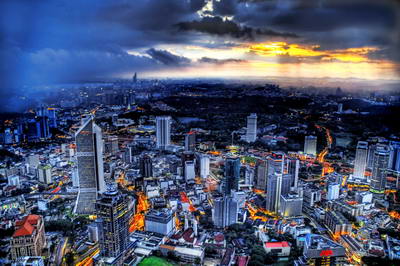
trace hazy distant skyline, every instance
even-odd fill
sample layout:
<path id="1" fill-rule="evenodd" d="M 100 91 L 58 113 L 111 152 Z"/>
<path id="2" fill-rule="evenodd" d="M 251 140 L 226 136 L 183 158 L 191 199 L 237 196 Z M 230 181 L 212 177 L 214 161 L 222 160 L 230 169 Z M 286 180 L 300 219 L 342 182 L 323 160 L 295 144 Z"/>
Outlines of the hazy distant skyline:
<path id="1" fill-rule="evenodd" d="M 33 84 L 59 83 L 74 80 L 86 80 L 104 78 L 128 78 L 138 71 L 142 77 L 180 78 L 189 77 L 220 78 L 238 77 L 353 78 L 372 80 L 399 80 L 399 38 L 399 3 L 394 0 L 216 0 L 142 0 L 128 1 L 124 0 L 102 1 L 95 0 L 83 1 L 73 0 L 48 1 L 5 0 L 0 2 L 1 17 L 1 76 L 0 87 L 7 88 Z"/>

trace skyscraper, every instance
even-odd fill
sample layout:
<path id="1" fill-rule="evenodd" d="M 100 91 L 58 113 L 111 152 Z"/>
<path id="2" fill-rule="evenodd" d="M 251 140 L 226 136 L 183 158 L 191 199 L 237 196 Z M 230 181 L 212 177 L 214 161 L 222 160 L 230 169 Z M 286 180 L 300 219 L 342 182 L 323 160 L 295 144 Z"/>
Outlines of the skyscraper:
<path id="1" fill-rule="evenodd" d="M 367 165 L 368 151 L 368 142 L 363 141 L 359 141 L 357 145 L 355 160 L 354 169 L 354 177 L 360 178 L 364 178 L 365 174 L 365 170 Z"/>
<path id="2" fill-rule="evenodd" d="M 102 193 L 98 200 L 96 202 L 97 223 L 99 227 L 99 240 L 101 256 L 104 257 L 117 259 L 127 249 L 129 242 L 129 221 L 130 213 L 128 206 L 129 201 L 126 195 L 122 195 L 114 188 L 110 187 L 106 192 Z"/>
<path id="3" fill-rule="evenodd" d="M 195 132 L 191 131 L 185 135 L 185 151 L 195 151 L 196 143 L 196 136 Z"/>
<path id="4" fill-rule="evenodd" d="M 305 136 L 304 153 L 306 154 L 315 156 L 317 153 L 317 137 L 315 136 Z"/>
<path id="5" fill-rule="evenodd" d="M 225 162 L 225 176 L 223 182 L 223 193 L 226 195 L 230 195 L 232 189 L 237 191 L 239 188 L 240 168 L 240 159 L 238 158 L 227 158 Z"/>
<path id="6" fill-rule="evenodd" d="M 384 145 L 377 145 L 375 150 L 373 163 L 372 167 L 371 186 L 371 191 L 377 193 L 383 193 L 385 189 L 386 183 L 386 177 L 388 165 L 389 157 L 389 151 L 388 146 Z"/>
<path id="7" fill-rule="evenodd" d="M 296 158 L 288 158 L 287 163 L 288 161 L 288 174 L 290 174 L 292 178 L 291 187 L 293 188 L 297 188 L 298 184 L 299 171 L 300 167 L 300 161 Z"/>
<path id="8" fill-rule="evenodd" d="M 39 181 L 45 184 L 49 184 L 52 182 L 51 167 L 50 165 L 39 165 L 38 170 L 37 168 L 38 176 Z"/>
<path id="9" fill-rule="evenodd" d="M 77 154 L 77 159 L 79 182 L 79 190 L 75 208 L 75 212 L 79 214 L 93 214 L 95 210 L 95 204 L 98 192 L 104 192 L 105 188 L 102 151 L 103 146 L 101 129 L 96 125 L 92 116 L 90 116 L 82 121 L 82 125 L 75 134 Z"/>
<path id="10" fill-rule="evenodd" d="M 224 228 L 232 224 L 237 223 L 238 215 L 238 204 L 236 200 L 229 196 L 223 196 L 225 197 L 216 198 L 214 201 L 214 205 L 212 211 L 212 217 L 215 227 L 220 228 Z"/>
<path id="11" fill-rule="evenodd" d="M 283 174 L 284 172 L 284 164 L 285 154 L 280 152 L 274 152 L 268 157 L 267 161 L 268 165 L 268 170 L 267 175 L 270 175 L 276 173 Z"/>
<path id="12" fill-rule="evenodd" d="M 268 176 L 267 181 L 266 202 L 266 209 L 269 211 L 277 213 L 279 211 L 281 195 L 282 187 L 282 174 L 275 173 Z"/>
<path id="13" fill-rule="evenodd" d="M 264 190 L 266 189 L 267 179 L 267 171 L 268 173 L 267 166 L 267 161 L 265 160 L 261 160 L 261 159 L 256 161 L 256 168 L 255 172 L 256 176 L 256 181 L 255 188 L 260 190 Z"/>
<path id="14" fill-rule="evenodd" d="M 184 166 L 185 168 L 184 174 L 185 176 L 185 181 L 188 182 L 190 180 L 194 180 L 195 178 L 195 168 L 194 161 L 186 161 Z"/>
<path id="15" fill-rule="evenodd" d="M 156 117 L 156 136 L 157 142 L 156 147 L 163 150 L 167 148 L 170 144 L 170 140 L 171 130 L 170 126 L 171 124 L 171 117 L 167 116 L 160 116 Z"/>
<path id="16" fill-rule="evenodd" d="M 153 176 L 153 172 L 152 159 L 151 157 L 145 154 L 142 158 L 141 156 L 139 163 L 140 167 L 140 173 L 142 177 L 151 177 Z"/>
<path id="17" fill-rule="evenodd" d="M 207 178 L 209 176 L 210 170 L 210 159 L 208 155 L 204 154 L 203 153 L 200 157 L 200 177 L 203 178 Z"/>
<path id="18" fill-rule="evenodd" d="M 246 137 L 246 141 L 250 143 L 251 142 L 255 142 L 257 138 L 257 114 L 253 113 L 247 117 L 247 124 Z"/>
<path id="19" fill-rule="evenodd" d="M 400 142 L 396 141 L 397 142 L 393 141 L 390 144 L 391 148 L 392 147 L 391 151 L 392 163 L 390 166 L 391 169 L 396 171 L 399 172 L 400 172 Z"/>

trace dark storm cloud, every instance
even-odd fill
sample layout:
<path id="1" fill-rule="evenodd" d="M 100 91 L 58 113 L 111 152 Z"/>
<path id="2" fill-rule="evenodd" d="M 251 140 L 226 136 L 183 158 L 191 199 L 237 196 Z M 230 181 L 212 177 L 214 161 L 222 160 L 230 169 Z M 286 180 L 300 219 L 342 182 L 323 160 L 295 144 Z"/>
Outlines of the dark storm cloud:
<path id="1" fill-rule="evenodd" d="M 196 31 L 209 34 L 223 36 L 230 36 L 234 38 L 254 39 L 255 37 L 260 36 L 282 37 L 285 38 L 297 38 L 298 36 L 293 33 L 284 33 L 275 31 L 268 29 L 253 28 L 246 26 L 241 26 L 235 22 L 230 20 L 224 19 L 218 16 L 213 17 L 204 17 L 200 20 L 196 20 L 188 22 L 181 22 L 176 24 L 179 30 L 184 31 Z"/>
<path id="2" fill-rule="evenodd" d="M 176 55 L 169 52 L 165 50 L 157 50 L 153 48 L 151 48 L 146 51 L 146 52 L 150 57 L 159 62 L 165 65 L 172 66 L 176 66 L 188 64 L 192 61 L 191 60 L 185 57 Z"/>

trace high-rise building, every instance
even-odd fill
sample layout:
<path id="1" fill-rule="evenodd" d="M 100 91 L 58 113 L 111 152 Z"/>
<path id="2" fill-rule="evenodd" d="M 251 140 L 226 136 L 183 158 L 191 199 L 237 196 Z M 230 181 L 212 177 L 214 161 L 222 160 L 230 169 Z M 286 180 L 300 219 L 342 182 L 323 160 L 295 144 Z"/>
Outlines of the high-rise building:
<path id="1" fill-rule="evenodd" d="M 371 186 L 371 191 L 377 193 L 383 193 L 385 189 L 386 183 L 387 172 L 389 157 L 389 151 L 388 146 L 384 145 L 377 145 L 375 150 L 373 163 L 372 167 Z"/>
<path id="2" fill-rule="evenodd" d="M 185 181 L 188 182 L 190 180 L 194 180 L 195 178 L 195 165 L 193 161 L 186 161 L 185 164 L 185 169 L 184 173 L 185 177 Z"/>
<path id="3" fill-rule="evenodd" d="M 141 176 L 146 178 L 148 177 L 152 177 L 153 175 L 153 171 L 152 158 L 146 154 L 142 157 L 141 157 L 139 161 L 140 171 Z"/>
<path id="4" fill-rule="evenodd" d="M 231 190 L 239 190 L 240 167 L 240 158 L 227 158 L 225 162 L 225 175 L 223 181 L 223 186 L 222 190 L 225 195 L 229 195 L 231 192 Z"/>
<path id="5" fill-rule="evenodd" d="M 267 162 L 268 161 L 264 160 L 259 159 L 261 160 L 257 160 L 256 165 L 256 171 L 255 169 L 256 175 L 256 181 L 255 188 L 259 190 L 264 190 L 266 189 L 267 181 L 267 172 L 268 174 Z"/>
<path id="6" fill-rule="evenodd" d="M 292 217 L 299 216 L 302 214 L 302 210 L 303 198 L 295 194 L 289 194 L 287 195 L 281 195 L 280 204 L 280 214 L 284 217 Z"/>
<path id="7" fill-rule="evenodd" d="M 191 151 L 191 152 L 195 151 L 196 145 L 196 136 L 195 132 L 191 131 L 185 135 L 185 151 Z"/>
<path id="8" fill-rule="evenodd" d="M 159 116 L 157 117 L 156 118 L 156 142 L 157 140 L 156 147 L 159 149 L 165 149 L 170 145 L 171 131 L 171 117 L 167 116 Z"/>
<path id="9" fill-rule="evenodd" d="M 254 112 L 247 117 L 246 140 L 246 141 L 250 143 L 251 142 L 255 142 L 257 138 L 257 116 Z"/>
<path id="10" fill-rule="evenodd" d="M 336 183 L 332 183 L 328 185 L 328 189 L 327 198 L 325 199 L 330 200 L 335 200 L 339 198 L 340 188 L 340 184 Z"/>
<path id="11" fill-rule="evenodd" d="M 106 192 L 102 193 L 96 202 L 96 212 L 99 235 L 100 253 L 102 257 L 113 258 L 118 258 L 127 249 L 129 242 L 129 219 L 131 214 L 128 207 L 129 201 L 126 195 L 122 195 L 114 188 L 110 187 Z"/>
<path id="12" fill-rule="evenodd" d="M 52 128 L 57 128 L 57 121 L 56 108 L 47 108 L 47 114 L 49 121 L 49 127 Z"/>
<path id="13" fill-rule="evenodd" d="M 169 209 L 164 209 L 162 210 L 150 210 L 145 216 L 145 229 L 146 231 L 158 233 L 164 235 L 169 235 L 173 230 L 175 226 L 174 221 L 173 212 Z"/>
<path id="14" fill-rule="evenodd" d="M 289 194 L 293 178 L 292 179 L 292 175 L 288 174 L 283 174 L 282 177 L 281 194 L 281 195 L 285 196 Z"/>
<path id="15" fill-rule="evenodd" d="M 105 141 L 105 153 L 115 155 L 119 150 L 118 137 L 116 136 L 108 136 Z"/>
<path id="16" fill-rule="evenodd" d="M 45 240 L 44 222 L 41 216 L 37 215 L 27 215 L 22 220 L 16 221 L 15 226 L 15 231 L 11 238 L 11 258 L 15 261 L 18 257 L 29 256 L 42 256 L 42 250 L 45 246 L 46 238 Z"/>
<path id="17" fill-rule="evenodd" d="M 331 210 L 326 212 L 325 217 L 324 223 L 334 236 L 338 236 L 348 234 L 350 234 L 352 229 L 352 225 L 340 212 L 336 212 L 336 211 Z"/>
<path id="18" fill-rule="evenodd" d="M 279 212 L 280 203 L 282 187 L 282 174 L 275 173 L 268 176 L 267 181 L 266 202 L 266 209 L 269 211 L 277 213 Z"/>
<path id="19" fill-rule="evenodd" d="M 14 186 L 18 188 L 20 187 L 20 177 L 17 175 L 11 175 L 7 177 L 8 181 L 8 185 L 10 186 Z"/>
<path id="20" fill-rule="evenodd" d="M 317 137 L 315 136 L 305 136 L 304 151 L 305 154 L 316 156 L 317 152 Z"/>
<path id="21" fill-rule="evenodd" d="M 233 224 L 237 223 L 238 217 L 238 204 L 236 200 L 229 196 L 223 196 L 225 197 L 216 198 L 214 201 L 214 205 L 212 211 L 212 217 L 215 227 L 220 228 L 224 228 L 232 224 Z"/>
<path id="22" fill-rule="evenodd" d="M 298 159 L 294 158 L 290 158 L 287 160 L 288 164 L 288 174 L 290 174 L 292 178 L 291 187 L 293 188 L 297 188 L 298 184 L 299 172 L 300 166 L 300 162 Z"/>
<path id="23" fill-rule="evenodd" d="M 45 184 L 49 184 L 52 183 L 52 179 L 51 170 L 52 169 L 50 165 L 46 165 L 40 164 L 37 170 L 38 176 L 39 181 Z"/>
<path id="24" fill-rule="evenodd" d="M 203 154 L 201 155 L 200 156 L 200 177 L 203 178 L 203 179 L 208 177 L 210 172 L 210 157 L 207 155 Z"/>
<path id="25" fill-rule="evenodd" d="M 359 141 L 357 145 L 355 160 L 354 169 L 354 177 L 360 178 L 364 178 L 365 174 L 365 170 L 367 166 L 368 152 L 368 142 L 363 141 Z"/>
<path id="26" fill-rule="evenodd" d="M 367 167 L 371 169 L 372 169 L 373 165 L 375 151 L 377 144 L 370 144 L 368 148 L 368 152 Z"/>
<path id="27" fill-rule="evenodd" d="M 275 173 L 282 174 L 284 173 L 284 166 L 285 154 L 280 152 L 273 152 L 268 158 L 267 160 L 268 164 L 267 174 L 270 175 Z"/>
<path id="28" fill-rule="evenodd" d="M 97 193 L 101 193 L 105 191 L 105 186 L 103 166 L 103 160 L 102 151 L 103 145 L 101 128 L 96 125 L 92 116 L 82 120 L 82 125 L 75 134 L 77 154 L 77 161 L 79 181 L 79 190 L 75 208 L 74 211 L 79 214 L 93 214 L 95 210 L 95 204 L 97 197 Z"/>
<path id="29" fill-rule="evenodd" d="M 396 141 L 392 141 L 390 144 L 391 148 L 392 146 L 391 153 L 391 159 L 392 157 L 390 168 L 391 169 L 395 171 L 400 172 L 400 142 Z"/>

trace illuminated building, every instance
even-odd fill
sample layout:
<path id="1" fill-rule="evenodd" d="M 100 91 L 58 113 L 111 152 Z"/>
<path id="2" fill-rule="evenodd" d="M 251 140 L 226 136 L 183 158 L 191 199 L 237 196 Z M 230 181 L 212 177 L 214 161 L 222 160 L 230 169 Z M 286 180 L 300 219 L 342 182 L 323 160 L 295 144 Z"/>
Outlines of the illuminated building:
<path id="1" fill-rule="evenodd" d="M 280 242 L 266 242 L 264 245 L 264 249 L 267 254 L 272 254 L 278 256 L 289 256 L 290 254 L 290 250 L 291 248 L 288 242 L 284 241 Z"/>
<path id="2" fill-rule="evenodd" d="M 285 154 L 280 152 L 273 152 L 268 158 L 267 160 L 268 166 L 267 174 L 268 176 L 275 173 L 282 174 L 284 173 L 284 166 Z"/>
<path id="3" fill-rule="evenodd" d="M 105 191 L 102 150 L 103 146 L 101 129 L 96 125 L 92 116 L 82 121 L 82 125 L 75 134 L 77 154 L 77 159 L 79 182 L 79 190 L 74 212 L 81 214 L 93 214 L 95 210 L 95 204 L 97 197 L 97 193 L 101 193 Z"/>
<path id="4" fill-rule="evenodd" d="M 364 178 L 365 174 L 365 170 L 367 165 L 368 151 L 368 142 L 363 141 L 359 141 L 357 145 L 355 160 L 353 176 L 359 178 Z"/>
<path id="5" fill-rule="evenodd" d="M 200 156 L 200 177 L 203 178 L 207 178 L 209 176 L 210 170 L 210 157 L 208 155 L 202 154 Z"/>
<path id="6" fill-rule="evenodd" d="M 161 149 L 164 150 L 170 145 L 171 131 L 171 117 L 167 116 L 160 116 L 156 117 L 156 145 L 157 149 Z"/>
<path id="7" fill-rule="evenodd" d="M 397 142 L 393 141 L 390 143 L 391 149 L 391 164 L 389 167 L 393 170 L 399 172 L 400 172 L 400 142 Z"/>
<path id="8" fill-rule="evenodd" d="M 195 151 L 196 145 L 196 134 L 193 132 L 189 132 L 189 133 L 185 135 L 185 151 Z"/>
<path id="9" fill-rule="evenodd" d="M 174 227 L 174 221 L 173 212 L 169 209 L 164 209 L 160 211 L 154 210 L 150 210 L 145 216 L 145 231 L 147 231 L 157 233 L 164 235 L 168 235 L 173 231 Z"/>
<path id="10" fill-rule="evenodd" d="M 265 160 L 257 160 L 256 165 L 256 181 L 255 188 L 263 191 L 266 189 L 267 181 L 267 161 Z"/>
<path id="11" fill-rule="evenodd" d="M 215 227 L 220 228 L 224 228 L 232 224 L 237 223 L 238 219 L 238 203 L 236 200 L 229 196 L 224 196 L 226 197 L 222 197 L 214 199 L 214 205 L 212 211 L 212 219 Z"/>
<path id="12" fill-rule="evenodd" d="M 293 188 L 297 188 L 298 184 L 299 171 L 300 165 L 300 161 L 296 158 L 289 158 L 287 159 L 288 175 L 289 173 L 292 177 L 291 187 Z"/>
<path id="13" fill-rule="evenodd" d="M 52 183 L 51 166 L 49 165 L 39 165 L 38 170 L 37 168 L 38 176 L 39 181 L 45 184 L 49 184 Z"/>
<path id="14" fill-rule="evenodd" d="M 375 150 L 373 163 L 372 167 L 371 186 L 371 192 L 378 193 L 383 193 L 385 189 L 386 184 L 386 180 L 387 170 L 389 158 L 389 150 L 387 146 L 385 145 L 377 145 Z"/>
<path id="15" fill-rule="evenodd" d="M 287 195 L 281 195 L 280 204 L 280 214 L 284 217 L 293 217 L 301 215 L 302 211 L 303 198 L 297 195 L 293 194 L 289 194 Z"/>
<path id="16" fill-rule="evenodd" d="M 255 142 L 257 138 L 257 116 L 254 112 L 247 117 L 246 140 L 248 143 Z"/>
<path id="17" fill-rule="evenodd" d="M 279 212 L 280 201 L 281 197 L 282 187 L 282 174 L 274 173 L 276 174 L 269 175 L 267 180 L 266 201 L 266 210 L 277 213 Z"/>
<path id="18" fill-rule="evenodd" d="M 45 264 L 43 258 L 40 256 L 23 256 L 25 257 L 20 257 L 11 265 L 16 266 L 45 266 Z"/>
<path id="19" fill-rule="evenodd" d="M 222 190 L 222 191 L 225 195 L 229 195 L 231 192 L 231 190 L 239 190 L 240 167 L 240 158 L 227 158 L 225 162 L 225 175 L 223 179 Z"/>
<path id="20" fill-rule="evenodd" d="M 105 153 L 115 155 L 119 150 L 118 137 L 116 136 L 108 136 L 106 139 L 104 146 L 105 148 Z"/>
<path id="21" fill-rule="evenodd" d="M 317 152 L 317 137 L 315 136 L 305 136 L 304 151 L 305 154 L 316 156 Z"/>
<path id="22" fill-rule="evenodd" d="M 129 244 L 129 218 L 131 214 L 128 208 L 129 201 L 126 195 L 122 195 L 114 188 L 110 187 L 106 192 L 102 193 L 96 203 L 96 212 L 97 218 L 96 222 L 98 225 L 98 230 L 100 249 L 100 253 L 102 257 L 113 258 L 117 259 L 127 248 Z"/>
<path id="23" fill-rule="evenodd" d="M 314 234 L 307 234 L 305 238 L 303 254 L 300 258 L 294 261 L 294 265 L 298 266 L 303 265 L 333 265 L 347 265 L 346 256 L 346 251 L 344 247 L 329 239 L 323 236 Z"/>
<path id="24" fill-rule="evenodd" d="M 352 225 L 340 212 L 332 211 L 333 210 L 326 212 L 325 217 L 324 223 L 334 236 L 344 235 L 350 233 L 352 229 Z"/>
<path id="25" fill-rule="evenodd" d="M 45 240 L 44 222 L 41 216 L 37 215 L 29 215 L 20 220 L 15 222 L 15 231 L 11 238 L 11 257 L 14 261 L 19 257 L 28 256 L 42 256 L 42 250 L 45 246 Z"/>
<path id="26" fill-rule="evenodd" d="M 340 184 L 336 183 L 332 183 L 328 185 L 328 191 L 326 199 L 329 200 L 334 200 L 339 198 L 340 186 Z"/>
<path id="27" fill-rule="evenodd" d="M 195 166 L 193 161 L 185 161 L 185 171 L 184 169 L 185 181 L 188 182 L 190 180 L 194 180 L 195 178 Z"/>

